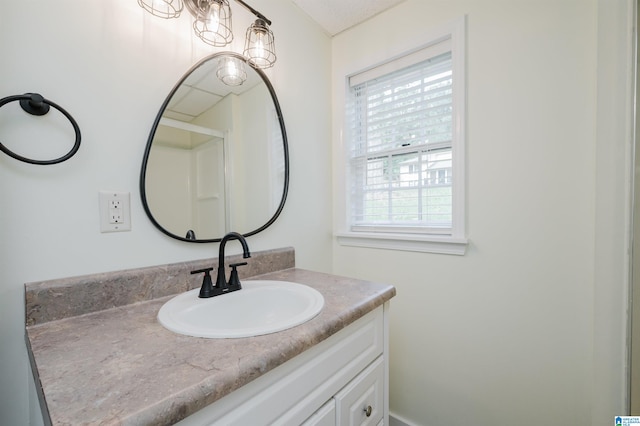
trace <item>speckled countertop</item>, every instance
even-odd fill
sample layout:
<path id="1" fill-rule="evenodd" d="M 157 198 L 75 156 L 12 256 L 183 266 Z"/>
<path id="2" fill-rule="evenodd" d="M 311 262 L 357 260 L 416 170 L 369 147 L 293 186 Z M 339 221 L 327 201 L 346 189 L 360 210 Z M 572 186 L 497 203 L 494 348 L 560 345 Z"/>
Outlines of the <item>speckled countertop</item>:
<path id="1" fill-rule="evenodd" d="M 104 425 L 169 425 L 183 419 L 315 345 L 395 296 L 394 286 L 358 280 L 293 268 L 288 268 L 250 277 L 297 282 L 311 286 L 321 292 L 325 299 L 325 306 L 319 315 L 306 323 L 291 329 L 267 335 L 240 339 L 207 339 L 188 337 L 168 331 L 157 322 L 157 311 L 172 295 L 153 298 L 153 294 L 131 304 L 117 303 L 115 307 L 72 316 L 43 321 L 39 316 L 47 310 L 45 292 L 54 299 L 64 293 L 60 284 L 34 283 L 27 290 L 27 325 L 27 342 L 42 396 L 46 402 L 44 409 L 53 425 L 99 424 Z M 188 264 L 180 269 L 184 272 L 199 265 Z M 257 271 L 249 266 L 249 273 Z"/>

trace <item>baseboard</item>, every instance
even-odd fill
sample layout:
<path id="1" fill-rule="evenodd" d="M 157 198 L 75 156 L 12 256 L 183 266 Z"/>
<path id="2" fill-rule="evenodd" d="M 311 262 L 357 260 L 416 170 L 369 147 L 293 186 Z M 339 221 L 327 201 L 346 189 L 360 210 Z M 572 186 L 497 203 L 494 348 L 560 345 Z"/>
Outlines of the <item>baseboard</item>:
<path id="1" fill-rule="evenodd" d="M 394 413 L 390 412 L 389 419 L 389 426 L 419 426 L 403 418 Z"/>

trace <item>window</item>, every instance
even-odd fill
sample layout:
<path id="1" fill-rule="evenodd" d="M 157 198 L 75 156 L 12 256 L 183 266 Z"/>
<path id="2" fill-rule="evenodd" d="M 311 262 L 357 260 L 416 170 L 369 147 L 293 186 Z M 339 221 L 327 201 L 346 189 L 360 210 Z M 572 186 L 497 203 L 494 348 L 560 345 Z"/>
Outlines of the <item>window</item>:
<path id="1" fill-rule="evenodd" d="M 405 249 L 463 254 L 466 246 L 464 223 L 464 118 L 465 94 L 463 28 L 457 25 L 458 33 L 452 32 L 425 47 L 378 66 L 353 75 L 348 78 L 346 130 L 349 152 L 347 162 L 348 174 L 347 232 L 339 235 L 339 241 L 344 244 L 370 246 Z"/>

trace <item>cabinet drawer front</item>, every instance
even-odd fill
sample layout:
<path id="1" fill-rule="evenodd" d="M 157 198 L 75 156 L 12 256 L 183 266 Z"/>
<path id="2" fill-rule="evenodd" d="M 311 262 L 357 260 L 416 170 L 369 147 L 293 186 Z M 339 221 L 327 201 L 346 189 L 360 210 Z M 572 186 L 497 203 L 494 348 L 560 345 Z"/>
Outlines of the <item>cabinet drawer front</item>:
<path id="1" fill-rule="evenodd" d="M 342 426 L 351 426 L 360 425 L 373 426 L 378 424 L 381 420 L 383 416 L 384 392 L 384 362 L 383 357 L 379 357 L 335 396 L 337 416 L 337 425 Z"/>
<path id="2" fill-rule="evenodd" d="M 301 426 L 336 426 L 336 419 L 335 402 L 332 398 L 321 408 L 315 413 L 307 420 Z"/>

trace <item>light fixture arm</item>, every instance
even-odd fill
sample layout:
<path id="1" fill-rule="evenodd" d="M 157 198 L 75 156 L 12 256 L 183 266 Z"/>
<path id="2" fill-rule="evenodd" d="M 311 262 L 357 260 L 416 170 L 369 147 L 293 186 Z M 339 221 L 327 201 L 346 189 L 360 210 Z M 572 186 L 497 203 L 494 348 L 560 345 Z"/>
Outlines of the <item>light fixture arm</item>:
<path id="1" fill-rule="evenodd" d="M 261 19 L 266 22 L 266 24 L 270 26 L 272 23 L 271 21 L 259 12 L 243 1 L 241 0 L 234 0 L 238 3 L 239 3 L 248 10 L 252 13 L 258 18 Z"/>

